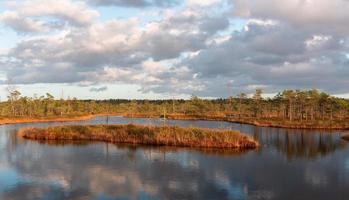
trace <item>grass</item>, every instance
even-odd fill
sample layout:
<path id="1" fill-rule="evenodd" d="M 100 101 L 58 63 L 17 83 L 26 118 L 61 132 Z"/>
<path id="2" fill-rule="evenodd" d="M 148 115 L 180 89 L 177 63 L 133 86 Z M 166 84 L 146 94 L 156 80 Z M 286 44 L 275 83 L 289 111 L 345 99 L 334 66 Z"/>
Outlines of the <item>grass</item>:
<path id="1" fill-rule="evenodd" d="M 349 130 L 349 119 L 345 119 L 339 120 L 340 119 L 330 120 L 314 120 L 310 121 L 302 120 L 304 121 L 299 120 L 295 120 L 291 121 L 287 119 L 273 118 L 229 118 L 222 114 L 213 113 L 209 115 L 198 115 L 176 114 L 167 114 L 166 117 L 167 119 L 184 120 L 205 120 L 220 121 L 224 121 L 236 123 L 249 124 L 262 127 L 290 128 L 293 129 L 317 129 L 338 130 Z M 125 114 L 124 117 L 131 117 L 138 118 L 136 117 L 145 118 L 161 118 L 164 116 L 152 114 Z"/>
<path id="2" fill-rule="evenodd" d="M 199 115 L 177 114 L 179 113 L 171 114 L 171 113 L 166 115 L 166 119 L 183 120 L 200 120 L 219 121 L 223 121 L 254 125 L 264 127 L 290 128 L 299 129 L 317 129 L 340 130 L 349 130 L 349 119 L 345 119 L 341 120 L 337 119 L 332 121 L 330 120 L 322 120 L 304 121 L 296 120 L 290 121 L 286 119 L 272 118 L 263 118 L 259 119 L 253 118 L 227 118 L 224 114 L 220 113 L 212 113 L 208 115 Z M 164 116 L 154 113 L 137 113 L 133 114 L 127 113 L 120 113 L 116 114 L 103 114 L 87 115 L 65 116 L 59 116 L 37 117 L 16 117 L 8 118 L 4 117 L 0 118 L 0 125 L 7 124 L 29 123 L 40 122 L 55 122 L 78 121 L 87 120 L 97 116 L 116 115 L 121 115 L 125 117 L 140 118 L 163 118 Z"/>
<path id="3" fill-rule="evenodd" d="M 320 120 L 306 121 L 294 120 L 292 121 L 280 119 L 229 119 L 225 121 L 241 123 L 250 124 L 257 126 L 268 127 L 286 128 L 303 129 L 324 129 L 341 130 L 345 130 L 349 129 L 349 124 L 348 120 L 332 120 L 334 121 L 326 120 Z"/>
<path id="4" fill-rule="evenodd" d="M 0 118 L 0 125 L 9 124 L 29 123 L 44 122 L 60 122 L 77 121 L 81 121 L 90 119 L 96 116 L 97 115 L 83 115 L 79 116 L 57 116 L 39 117 L 20 117 L 4 118 Z"/>
<path id="5" fill-rule="evenodd" d="M 20 129 L 18 133 L 21 136 L 27 139 L 38 140 L 68 140 L 73 141 L 77 140 L 96 141 L 101 141 L 115 143 L 123 143 L 136 144 L 170 146 L 217 148 L 230 148 L 249 149 L 258 147 L 259 144 L 253 139 L 237 131 L 193 128 L 183 128 L 175 126 L 147 126 L 128 124 L 130 125 L 101 125 L 79 126 L 58 126 L 46 128 L 28 128 Z"/>

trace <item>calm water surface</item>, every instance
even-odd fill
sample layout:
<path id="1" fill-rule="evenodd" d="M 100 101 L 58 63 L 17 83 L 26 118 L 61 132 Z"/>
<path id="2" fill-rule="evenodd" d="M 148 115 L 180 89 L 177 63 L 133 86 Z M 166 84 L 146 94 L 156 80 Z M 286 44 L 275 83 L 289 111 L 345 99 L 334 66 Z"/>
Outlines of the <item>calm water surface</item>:
<path id="1" fill-rule="evenodd" d="M 98 117 L 90 121 L 67 123 L 41 123 L 0 126 L 0 200 L 15 199 L 21 200 L 28 199 L 113 199 L 127 200 L 132 199 L 200 199 L 218 200 L 233 199 L 318 199 L 349 199 L 349 152 L 348 143 L 340 138 L 342 132 L 293 130 L 272 128 L 264 128 L 223 122 L 203 121 L 169 121 L 165 123 L 174 125 L 229 129 L 237 129 L 256 138 L 262 145 L 261 149 L 242 152 L 227 150 L 177 148 L 165 147 L 151 147 L 107 144 L 103 143 L 41 143 L 34 141 L 27 141 L 16 137 L 16 132 L 19 128 L 27 126 L 47 126 L 65 124 L 98 124 L 107 122 L 105 117 Z M 109 117 L 109 123 L 116 124 L 134 123 L 145 124 L 163 124 L 162 120 L 146 119 L 129 119 L 118 117 Z"/>

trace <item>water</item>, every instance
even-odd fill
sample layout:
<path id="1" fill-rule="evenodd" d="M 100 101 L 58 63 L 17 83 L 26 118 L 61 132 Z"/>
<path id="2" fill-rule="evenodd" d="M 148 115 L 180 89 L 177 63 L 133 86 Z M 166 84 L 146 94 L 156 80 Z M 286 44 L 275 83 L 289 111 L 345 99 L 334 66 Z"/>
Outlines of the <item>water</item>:
<path id="1" fill-rule="evenodd" d="M 107 199 L 118 199 L 122 200 L 135 199 L 201 199 L 217 200 L 232 199 L 318 199 L 348 199 L 349 193 L 349 149 L 346 141 L 340 139 L 342 132 L 338 131 L 329 132 L 325 131 L 294 130 L 271 128 L 264 128 L 223 122 L 205 121 L 166 121 L 167 124 L 213 128 L 230 129 L 237 129 L 258 139 L 262 145 L 260 149 L 241 152 L 233 150 L 201 149 L 176 148 L 172 147 L 152 147 L 79 142 L 71 143 L 40 143 L 36 141 L 29 141 L 16 137 L 16 132 L 19 128 L 27 126 L 38 126 L 43 127 L 51 125 L 72 124 L 97 124 L 106 122 L 106 117 L 99 117 L 85 122 L 53 123 L 41 123 L 0 126 L 0 199 Z M 134 123 L 143 124 L 164 124 L 162 120 L 136 119 L 129 119 L 118 117 L 109 117 L 109 123 L 116 124 Z"/>

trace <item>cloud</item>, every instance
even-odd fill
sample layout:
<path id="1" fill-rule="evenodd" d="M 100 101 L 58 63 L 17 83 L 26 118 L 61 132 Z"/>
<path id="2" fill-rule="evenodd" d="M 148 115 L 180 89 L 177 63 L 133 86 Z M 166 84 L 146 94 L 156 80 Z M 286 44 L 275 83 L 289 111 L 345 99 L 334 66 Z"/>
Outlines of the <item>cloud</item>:
<path id="1" fill-rule="evenodd" d="M 201 23 L 200 27 L 201 31 L 206 32 L 204 33 L 209 33 L 213 34 L 217 32 L 217 31 L 224 30 L 229 27 L 229 19 L 224 15 L 219 15 L 221 16 L 217 16 L 210 18 L 208 18 Z"/>
<path id="2" fill-rule="evenodd" d="M 112 6 L 131 7 L 135 7 L 139 8 L 146 7 L 171 7 L 179 4 L 179 0 L 89 0 L 87 1 L 93 5 L 102 6 Z"/>
<path id="3" fill-rule="evenodd" d="M 93 92 L 97 92 L 95 93 L 103 92 L 109 89 L 108 88 L 107 86 L 102 86 L 104 87 L 94 87 L 90 88 L 90 90 L 88 91 Z"/>
<path id="4" fill-rule="evenodd" d="M 349 83 L 347 79 L 339 77 L 348 76 L 348 59 L 345 55 L 348 49 L 348 43 L 343 41 L 343 39 L 331 36 L 317 35 L 311 32 L 303 32 L 292 28 L 292 26 L 280 23 L 276 24 L 256 23 L 252 21 L 240 32 L 236 32 L 231 35 L 230 39 L 219 44 L 214 43 L 207 48 L 199 52 L 199 54 L 184 61 L 180 65 L 186 65 L 194 73 L 198 74 L 197 78 L 203 82 L 205 87 L 199 93 L 206 96 L 218 91 L 217 95 L 227 93 L 226 89 L 222 90 L 228 82 L 233 80 L 233 89 L 236 93 L 240 91 L 251 91 L 255 89 L 255 84 L 269 92 L 276 92 L 285 88 L 319 88 L 336 93 L 340 93 L 348 91 L 345 87 L 339 87 Z"/>
<path id="5" fill-rule="evenodd" d="M 0 21 L 5 25 L 12 28 L 13 29 L 17 32 L 21 33 L 36 32 L 44 32 L 46 28 L 45 28 L 43 23 L 39 21 L 31 19 L 31 18 L 24 17 L 19 16 L 19 13 L 7 11 L 0 15 Z"/>
<path id="6" fill-rule="evenodd" d="M 8 56 L 13 61 L 8 63 L 7 70 L 8 77 L 16 83 L 28 84 L 37 83 L 49 83 L 114 82 L 138 83 L 147 88 L 151 88 L 150 83 L 162 82 L 161 77 L 155 77 L 151 69 L 142 65 L 150 60 L 163 64 L 167 60 L 175 59 L 188 52 L 197 51 L 206 47 L 206 42 L 218 32 L 228 27 L 227 20 L 223 15 L 215 16 L 208 15 L 201 10 L 194 10 L 190 8 L 186 8 L 178 12 L 167 14 L 161 20 L 148 23 L 142 28 L 138 18 L 120 19 L 114 19 L 103 22 L 96 22 L 88 26 L 72 28 L 55 34 L 32 37 L 22 41 L 9 51 Z M 173 63 L 167 63 L 164 69 L 170 70 Z M 220 24 L 216 27 L 213 22 Z"/>
<path id="7" fill-rule="evenodd" d="M 164 160 L 164 149 L 141 149 L 138 151 L 151 151 L 151 155 L 143 153 L 139 154 L 132 149 L 126 146 L 116 146 L 110 145 L 110 151 L 125 158 L 122 163 L 118 158 L 110 157 L 108 162 L 101 163 L 91 159 L 91 155 L 105 155 L 103 149 L 103 145 L 97 146 L 88 144 L 83 147 L 84 151 L 74 151 L 74 146 L 70 145 L 64 147 L 68 150 L 63 152 L 51 148 L 48 150 L 40 146 L 36 152 L 30 151 L 28 146 L 23 147 L 26 151 L 24 155 L 19 149 L 15 149 L 16 158 L 8 161 L 12 168 L 18 173 L 20 177 L 29 177 L 31 184 L 19 183 L 9 189 L 5 189 L 0 195 L 0 199 L 23 199 L 34 198 L 39 199 L 48 196 L 52 196 L 62 199 L 94 199 L 101 194 L 112 198 L 116 198 L 120 197 L 130 199 L 137 199 L 142 193 L 142 196 L 156 197 L 160 199 L 169 199 L 177 194 L 178 188 L 182 189 L 181 195 L 192 197 L 194 199 L 210 199 L 208 194 L 219 196 L 224 200 L 229 198 L 226 192 L 222 190 L 220 182 L 209 183 L 208 185 L 202 185 L 204 179 L 214 180 L 217 179 L 217 174 L 230 164 L 225 165 L 215 165 L 212 173 L 207 173 L 196 166 L 201 165 L 203 161 L 196 156 L 197 151 L 190 152 L 192 164 L 190 166 L 179 159 L 168 159 Z M 143 163 L 147 163 L 150 169 L 144 170 L 143 166 L 138 166 L 134 167 L 134 158 Z M 165 150 L 165 153 L 179 154 L 183 151 L 176 149 Z M 35 158 L 40 154 L 40 162 L 26 162 Z M 163 175 L 159 176 L 160 171 L 170 178 L 162 179 Z M 142 181 L 150 177 L 153 180 L 149 183 Z M 188 176 L 188 167 L 190 167 L 190 172 L 191 176 Z M 220 151 L 213 150 L 212 153 L 219 153 Z M 64 162 L 68 160 L 73 160 L 76 162 Z M 217 161 L 225 163 L 222 159 Z M 50 168 L 46 165 L 50 162 Z M 62 170 L 51 170 L 53 168 Z M 107 170 L 111 168 L 118 170 Z M 175 170 L 176 174 L 170 172 Z M 210 186 L 210 190 L 206 189 Z"/>
<path id="8" fill-rule="evenodd" d="M 218 3 L 220 1 L 218 0 L 187 0 L 188 5 L 193 6 L 203 6 L 201 7 L 211 6 Z"/>
<path id="9" fill-rule="evenodd" d="M 250 92 L 259 87 L 270 93 L 286 88 L 321 88 L 335 94 L 348 92 L 346 86 L 349 73 L 349 40 L 347 27 L 343 22 L 349 20 L 346 10 L 348 2 L 343 0 L 320 0 L 315 10 L 311 0 L 303 1 L 288 0 L 282 3 L 273 0 L 247 1 L 233 0 L 228 4 L 224 1 L 186 1 L 179 7 L 162 10 L 156 20 L 145 21 L 136 17 L 101 20 L 95 6 L 100 5 L 120 5 L 126 3 L 136 7 L 147 6 L 157 6 L 157 1 L 109 1 L 82 1 L 64 0 L 59 3 L 47 3 L 35 0 L 8 5 L 9 10 L 1 14 L 0 20 L 6 25 L 21 33 L 36 32 L 36 35 L 28 35 L 1 55 L 0 62 L 3 70 L 9 79 L 18 84 L 51 83 L 71 83 L 79 85 L 98 85 L 118 83 L 137 84 L 142 92 L 189 94 L 195 94 L 203 96 L 229 96 L 233 90 L 237 93 L 241 91 Z M 320 14 L 320 10 L 328 15 L 328 20 Z M 227 89 L 227 83 L 231 83 L 232 88 Z M 330 9 L 338 8 L 335 14 Z M 67 4 L 64 10 L 61 4 Z M 300 17 L 302 12 L 305 17 Z"/>
<path id="10" fill-rule="evenodd" d="M 243 17 L 250 18 L 269 19 L 273 19 L 291 24 L 292 25 L 305 29 L 324 32 L 334 32 L 337 34 L 346 35 L 349 33 L 349 29 L 346 24 L 349 17 L 349 1 L 345 0 L 289 0 L 285 1 L 271 0 L 262 0 L 258 1 L 254 0 L 233 0 L 229 1 L 233 4 L 233 15 Z"/>
<path id="11" fill-rule="evenodd" d="M 50 0 L 26 0 L 21 2 L 14 1 L 7 4 L 10 10 L 6 11 L 0 15 L 0 22 L 9 27 L 20 33 L 40 32 L 49 31 L 49 29 L 60 29 L 67 24 L 71 26 L 83 26 L 90 25 L 98 16 L 99 18 L 99 13 L 96 11 L 87 7 L 85 3 L 81 1 L 63 0 L 58 1 Z"/>

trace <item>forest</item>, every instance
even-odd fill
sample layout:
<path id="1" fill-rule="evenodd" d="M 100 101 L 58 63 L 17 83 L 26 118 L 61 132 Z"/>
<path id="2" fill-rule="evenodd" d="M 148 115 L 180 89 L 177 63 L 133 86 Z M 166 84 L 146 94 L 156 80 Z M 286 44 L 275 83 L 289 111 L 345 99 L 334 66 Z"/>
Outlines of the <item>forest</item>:
<path id="1" fill-rule="evenodd" d="M 60 99 L 56 99 L 49 93 L 43 96 L 25 97 L 17 90 L 10 91 L 6 102 L 0 103 L 0 118 L 23 118 L 28 117 L 32 118 L 53 117 L 64 117 L 100 114 L 115 114 L 136 117 L 156 117 L 177 118 L 228 119 L 244 121 L 245 120 L 258 120 L 256 121 L 270 120 L 288 122 L 318 122 L 323 121 L 330 122 L 345 122 L 349 117 L 349 99 L 335 97 L 315 89 L 309 90 L 285 90 L 279 93 L 272 98 L 263 98 L 263 90 L 257 89 L 254 94 L 248 95 L 244 93 L 239 94 L 234 97 L 223 99 L 202 99 L 196 96 L 192 96 L 189 100 L 178 99 L 156 100 L 129 100 L 121 99 L 99 100 L 79 100 L 75 98 Z"/>

